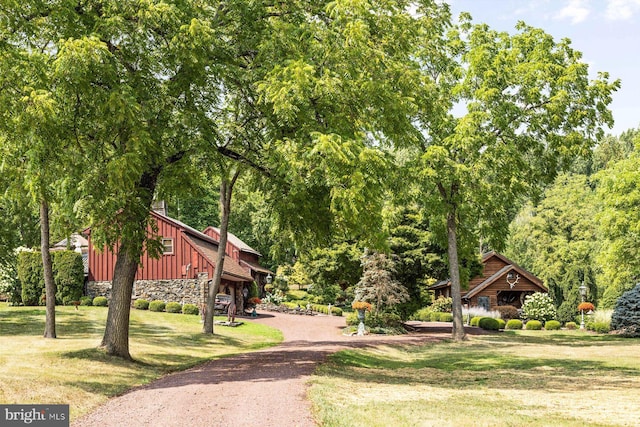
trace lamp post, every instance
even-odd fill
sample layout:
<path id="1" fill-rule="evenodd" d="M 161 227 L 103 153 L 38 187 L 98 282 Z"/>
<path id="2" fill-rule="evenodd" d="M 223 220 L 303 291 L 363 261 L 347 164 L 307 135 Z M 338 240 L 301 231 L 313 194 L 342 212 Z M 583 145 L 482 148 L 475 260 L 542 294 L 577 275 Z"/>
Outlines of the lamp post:
<path id="1" fill-rule="evenodd" d="M 584 279 L 583 282 L 581 286 L 580 285 L 579 290 L 581 297 L 581 302 L 585 302 L 586 297 L 587 293 L 587 287 L 585 286 Z M 581 310 L 581 320 L 580 329 L 583 330 L 585 329 L 584 316 L 584 310 Z"/>

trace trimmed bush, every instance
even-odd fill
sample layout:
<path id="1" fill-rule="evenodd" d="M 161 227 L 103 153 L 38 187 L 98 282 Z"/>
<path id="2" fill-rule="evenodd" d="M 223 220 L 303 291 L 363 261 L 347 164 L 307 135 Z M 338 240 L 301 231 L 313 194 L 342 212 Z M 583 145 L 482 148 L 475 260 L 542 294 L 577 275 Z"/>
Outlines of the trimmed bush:
<path id="1" fill-rule="evenodd" d="M 150 302 L 149 306 L 149 310 L 151 311 L 158 312 L 162 312 L 166 309 L 165 308 L 166 305 L 164 301 L 156 300 Z"/>
<path id="2" fill-rule="evenodd" d="M 108 301 L 106 297 L 102 296 L 98 296 L 94 298 L 92 302 L 93 306 L 105 307 L 108 306 Z"/>
<path id="3" fill-rule="evenodd" d="M 520 316 L 518 316 L 518 311 L 515 306 L 506 305 L 496 306 L 496 311 L 500 312 L 500 317 L 503 319 L 507 320 L 512 319 L 516 319 Z"/>
<path id="4" fill-rule="evenodd" d="M 180 303 L 176 302 L 170 302 L 166 304 L 165 309 L 167 313 L 182 313 L 182 306 Z"/>
<path id="5" fill-rule="evenodd" d="M 473 317 L 470 321 L 470 326 L 475 326 L 477 327 L 479 322 L 482 317 L 475 316 L 477 317 Z"/>
<path id="6" fill-rule="evenodd" d="M 84 282 L 84 271 L 81 254 L 71 251 L 64 251 L 51 252 L 52 265 L 54 282 L 56 286 L 56 304 L 68 304 L 74 301 L 79 301 L 82 294 Z M 33 305 L 44 304 L 42 296 L 44 295 L 44 276 L 41 252 L 21 252 L 18 256 L 18 277 L 22 285 L 22 300 L 25 305 Z"/>
<path id="7" fill-rule="evenodd" d="M 479 319 L 478 324 L 479 327 L 486 330 L 499 330 L 499 324 L 497 320 L 493 318 L 489 317 L 484 317 Z"/>
<path id="8" fill-rule="evenodd" d="M 85 306 L 92 306 L 93 299 L 91 297 L 87 296 L 84 296 L 80 298 L 80 305 Z"/>
<path id="9" fill-rule="evenodd" d="M 56 285 L 56 304 L 68 304 L 74 301 L 79 301 L 83 291 L 84 281 L 84 269 L 81 254 L 70 250 L 65 250 L 51 252 L 54 281 Z"/>
<path id="10" fill-rule="evenodd" d="M 550 320 L 546 322 L 545 322 L 544 326 L 545 330 L 560 330 L 561 326 L 560 322 L 555 320 Z"/>
<path id="11" fill-rule="evenodd" d="M 537 320 L 531 320 L 526 323 L 525 328 L 527 330 L 541 330 L 542 328 L 542 322 L 541 322 Z"/>
<path id="12" fill-rule="evenodd" d="M 341 317 L 343 314 L 343 310 L 339 307 L 332 307 L 331 312 L 331 314 L 336 316 Z"/>
<path id="13" fill-rule="evenodd" d="M 149 307 L 149 301 L 142 299 L 137 299 L 134 303 L 134 308 L 141 310 L 147 310 Z"/>
<path id="14" fill-rule="evenodd" d="M 197 306 L 193 304 L 184 304 L 182 307 L 182 313 L 184 314 L 193 315 L 197 315 L 199 314 L 199 310 Z"/>
<path id="15" fill-rule="evenodd" d="M 496 320 L 499 324 L 499 329 L 505 329 L 506 323 L 507 322 L 503 319 L 496 319 Z"/>
<path id="16" fill-rule="evenodd" d="M 517 319 L 510 319 L 506 324 L 505 329 L 512 330 L 521 330 L 523 327 L 523 323 L 521 320 Z"/>
<path id="17" fill-rule="evenodd" d="M 573 330 L 577 329 L 577 324 L 574 322 L 569 322 L 565 323 L 565 328 L 569 330 Z"/>
<path id="18" fill-rule="evenodd" d="M 453 322 L 453 317 L 452 313 L 439 313 L 439 321 L 442 322 Z"/>
<path id="19" fill-rule="evenodd" d="M 42 263 L 41 252 L 25 252 L 18 253 L 18 266 L 17 268 L 19 281 L 22 285 L 22 290 L 21 295 L 24 306 L 31 306 L 42 305 L 42 298 L 45 292 L 45 288 Z"/>

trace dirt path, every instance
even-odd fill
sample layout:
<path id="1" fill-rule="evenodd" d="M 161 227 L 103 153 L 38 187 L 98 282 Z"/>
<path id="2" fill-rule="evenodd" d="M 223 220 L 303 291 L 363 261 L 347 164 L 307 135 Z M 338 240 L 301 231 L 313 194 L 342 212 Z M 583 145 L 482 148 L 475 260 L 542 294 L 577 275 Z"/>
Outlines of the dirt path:
<path id="1" fill-rule="evenodd" d="M 126 394 L 112 399 L 91 413 L 73 422 L 73 427 L 98 426 L 231 426 L 315 426 L 311 413 L 310 403 L 306 400 L 306 383 L 316 367 L 327 355 L 344 348 L 377 344 L 389 342 L 418 343 L 449 337 L 447 329 L 394 337 L 367 336 L 363 337 L 347 337 L 340 334 L 346 322 L 343 317 L 323 316 L 304 316 L 276 313 L 267 313 L 252 321 L 262 323 L 283 330 L 284 342 L 277 347 L 209 362 L 189 370 L 169 375 Z"/>

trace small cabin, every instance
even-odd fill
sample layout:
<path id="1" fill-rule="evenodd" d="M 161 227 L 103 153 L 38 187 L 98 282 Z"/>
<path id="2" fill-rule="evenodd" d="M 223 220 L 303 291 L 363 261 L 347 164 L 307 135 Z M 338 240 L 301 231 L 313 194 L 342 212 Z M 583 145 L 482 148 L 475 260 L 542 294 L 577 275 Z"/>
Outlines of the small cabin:
<path id="1" fill-rule="evenodd" d="M 488 310 L 493 310 L 498 306 L 508 305 L 521 308 L 527 295 L 539 292 L 547 293 L 548 289 L 544 285 L 542 280 L 497 252 L 489 252 L 482 256 L 483 273 L 470 281 L 467 290 L 463 290 L 461 296 L 463 305 L 483 307 Z M 434 292 L 435 299 L 441 296 L 451 297 L 451 280 L 444 280 L 428 288 Z"/>

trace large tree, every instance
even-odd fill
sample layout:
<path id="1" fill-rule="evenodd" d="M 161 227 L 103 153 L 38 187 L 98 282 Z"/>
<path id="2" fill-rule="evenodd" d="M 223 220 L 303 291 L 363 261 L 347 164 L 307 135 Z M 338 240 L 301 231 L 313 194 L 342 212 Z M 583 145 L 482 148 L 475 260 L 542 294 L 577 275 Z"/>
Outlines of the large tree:
<path id="1" fill-rule="evenodd" d="M 535 205 L 527 204 L 511 224 L 506 254 L 539 277 L 545 282 L 558 310 L 559 320 L 565 322 L 574 320 L 576 308 L 581 298 L 578 288 L 584 283 L 589 289 L 589 302 L 598 303 L 598 290 L 596 284 L 599 269 L 596 262 L 596 257 L 602 246 L 598 234 L 597 215 L 600 209 L 598 200 L 589 178 L 584 175 L 561 174 L 545 192 L 539 203 Z"/>
<path id="2" fill-rule="evenodd" d="M 176 166 L 198 139 L 194 132 L 193 122 L 199 119 L 200 88 L 207 86 L 209 96 L 215 96 L 216 81 L 207 79 L 212 60 L 200 62 L 199 58 L 225 57 L 224 40 L 217 38 L 211 24 L 218 10 L 198 2 L 144 2 L 136 3 L 113 1 L 76 3 L 54 1 L 50 2 L 6 2 L 2 4 L 3 26 L 3 55 L 13 52 L 18 59 L 37 54 L 44 66 L 28 71 L 27 75 L 43 83 L 33 91 L 41 105 L 53 106 L 56 129 L 62 134 L 58 141 L 69 144 L 55 146 L 55 153 L 63 155 L 58 163 L 64 169 L 82 164 L 82 180 L 75 185 L 81 197 L 75 207 L 91 226 L 93 244 L 100 248 L 106 245 L 119 252 L 114 274 L 113 289 L 103 344 L 109 354 L 130 358 L 128 342 L 129 313 L 132 284 L 143 247 L 153 253 L 159 246 L 152 233 L 148 233 L 150 207 L 156 189 L 166 182 L 169 188 L 178 181 L 169 179 Z M 43 125 L 38 128 L 37 137 L 53 140 L 53 125 Z M 191 174 L 183 168 L 182 185 Z M 68 155 L 75 155 L 73 165 L 67 162 Z M 67 179 L 71 172 L 67 170 L 60 174 Z"/>
<path id="3" fill-rule="evenodd" d="M 419 33 L 415 28 L 415 19 L 408 9 L 409 2 L 362 1 L 350 2 L 304 2 L 271 4 L 256 2 L 250 7 L 232 4 L 226 11 L 228 16 L 238 17 L 238 27 L 229 37 L 236 62 L 222 72 L 219 88 L 223 94 L 222 102 L 211 104 L 207 115 L 214 125 L 200 130 L 206 135 L 208 130 L 214 154 L 224 157 L 220 195 L 221 217 L 221 243 L 225 239 L 236 173 L 240 168 L 248 171 L 266 194 L 274 217 L 274 227 L 300 248 L 308 248 L 320 241 L 329 242 L 332 235 L 349 233 L 359 239 L 370 239 L 375 246 L 381 244 L 381 210 L 384 191 L 382 178 L 391 158 L 378 149 L 379 145 L 413 130 L 409 116 L 403 113 L 412 103 L 406 95 L 416 84 L 404 69 L 413 59 L 411 49 Z M 424 6 L 435 18 L 442 8 L 431 1 L 424 1 Z M 210 333 L 212 298 L 210 294 L 204 331 Z M 216 274 L 210 292 L 217 290 L 220 276 Z M 222 257 L 216 264 L 216 269 L 222 268 Z M 436 18 L 429 25 L 439 25 Z"/>
<path id="4" fill-rule="evenodd" d="M 611 100 L 611 93 L 618 88 L 619 82 L 609 82 L 606 72 L 591 80 L 587 64 L 581 61 L 581 54 L 572 49 L 568 38 L 558 42 L 542 30 L 518 23 L 515 34 L 493 31 L 486 25 L 471 25 L 467 16 L 441 40 L 438 51 L 431 47 L 439 45 L 432 41 L 417 54 L 423 59 L 424 92 L 427 100 L 415 118 L 424 138 L 416 150 L 417 172 L 421 180 L 425 202 L 443 223 L 447 238 L 449 271 L 452 285 L 454 323 L 453 336 L 457 341 L 465 338 L 461 308 L 461 282 L 459 268 L 459 245 L 479 244 L 481 237 L 484 244 L 499 249 L 503 246 L 510 222 L 524 196 L 538 189 L 540 184 L 550 182 L 559 170 L 575 156 L 586 153 L 602 135 L 601 126 L 613 121 L 607 106 Z M 433 102 L 435 92 L 438 102 Z"/>
<path id="5" fill-rule="evenodd" d="M 598 223 L 602 240 L 602 249 L 597 256 L 602 272 L 600 279 L 602 283 L 603 293 L 601 305 L 607 308 L 612 308 L 619 297 L 625 292 L 633 288 L 638 282 L 640 278 L 640 216 L 637 203 L 640 199 L 640 189 L 638 185 L 640 178 L 640 152 L 637 145 L 636 150 L 626 159 L 613 163 L 610 168 L 601 171 L 595 176 L 598 187 L 596 193 L 604 208 L 596 218 Z M 640 143 L 640 138 L 636 138 L 636 144 Z"/>

